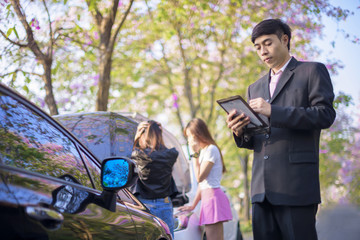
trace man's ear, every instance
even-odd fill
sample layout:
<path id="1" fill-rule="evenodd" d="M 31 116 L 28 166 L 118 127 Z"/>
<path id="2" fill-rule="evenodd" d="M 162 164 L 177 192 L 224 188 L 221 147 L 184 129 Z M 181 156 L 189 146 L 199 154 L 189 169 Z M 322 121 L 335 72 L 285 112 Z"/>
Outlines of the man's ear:
<path id="1" fill-rule="evenodd" d="M 283 33 L 281 40 L 282 40 L 282 44 L 283 42 L 285 46 L 286 45 L 287 47 L 289 40 L 289 39 L 288 35 L 284 34 Z"/>

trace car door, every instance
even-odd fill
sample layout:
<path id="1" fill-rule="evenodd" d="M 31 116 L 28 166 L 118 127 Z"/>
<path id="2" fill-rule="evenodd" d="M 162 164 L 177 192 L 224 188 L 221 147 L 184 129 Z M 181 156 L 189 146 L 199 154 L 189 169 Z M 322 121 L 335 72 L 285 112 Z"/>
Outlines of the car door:
<path id="1" fill-rule="evenodd" d="M 116 212 L 112 212 L 97 205 L 94 199 L 99 198 L 101 193 L 94 189 L 94 182 L 89 176 L 88 171 L 79 153 L 76 141 L 53 120 L 36 107 L 0 84 L 0 175 L 3 180 L 1 187 L 1 220 L 5 217 L 8 210 L 14 214 L 14 219 L 18 219 L 13 228 L 2 231 L 2 237 L 18 239 L 128 239 L 137 239 L 136 230 L 126 206 L 118 204 Z M 12 201 L 12 205 L 4 201 L 6 193 Z"/>
<path id="2" fill-rule="evenodd" d="M 0 167 L 0 224 L 0 233 L 9 233 L 5 236 L 9 239 L 16 239 L 17 235 L 15 234 L 16 230 L 16 225 L 20 223 L 21 219 L 19 218 L 20 212 L 16 205 L 18 205 L 16 200 L 14 196 L 10 191 L 4 181 L 2 173 L 2 169 Z"/>
<path id="3" fill-rule="evenodd" d="M 165 223 L 158 220 L 155 216 L 151 215 L 148 209 L 130 192 L 126 189 L 121 189 L 118 193 L 118 197 L 116 207 L 119 210 L 125 206 L 130 214 L 135 227 L 137 233 L 138 239 L 146 239 L 150 240 L 159 239 L 165 239 L 171 236 L 166 236 Z M 99 165 L 91 155 L 91 154 L 81 147 L 80 148 L 80 152 L 91 175 L 96 187 L 100 189 L 100 170 Z"/>

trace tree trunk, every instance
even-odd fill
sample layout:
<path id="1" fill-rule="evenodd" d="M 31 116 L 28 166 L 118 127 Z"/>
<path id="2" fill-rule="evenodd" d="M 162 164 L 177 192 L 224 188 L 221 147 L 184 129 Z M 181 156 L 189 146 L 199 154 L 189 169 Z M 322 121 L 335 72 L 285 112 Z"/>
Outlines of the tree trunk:
<path id="1" fill-rule="evenodd" d="M 52 60 L 47 60 L 49 61 L 44 61 L 43 65 L 44 71 L 43 80 L 45 84 L 45 92 L 46 90 L 45 102 L 47 105 L 49 109 L 50 113 L 50 115 L 57 115 L 59 114 L 58 111 L 54 95 L 53 93 L 52 80 L 51 74 Z"/>
<path id="2" fill-rule="evenodd" d="M 41 50 L 38 44 L 35 40 L 33 32 L 29 24 L 26 19 L 25 13 L 21 8 L 20 2 L 17 0 L 12 0 L 11 3 L 17 16 L 22 24 L 26 33 L 27 39 L 27 44 L 22 46 L 30 49 L 36 57 L 43 67 L 44 71 L 42 78 L 45 84 L 45 88 L 46 92 L 45 101 L 49 109 L 51 115 L 57 115 L 58 111 L 55 99 L 53 92 L 52 83 L 51 69 L 52 65 L 52 53 L 44 54 Z M 54 44 L 51 40 L 50 43 Z M 51 45 L 52 50 L 53 45 Z M 16 44 L 19 45 L 21 44 Z"/>
<path id="3" fill-rule="evenodd" d="M 245 220 L 250 220 L 250 193 L 249 189 L 248 172 L 248 164 L 249 156 L 247 152 L 246 155 L 244 157 L 240 157 L 240 160 L 242 167 L 244 178 L 244 210 Z"/>
<path id="4" fill-rule="evenodd" d="M 98 86 L 99 88 L 97 93 L 96 106 L 96 111 L 107 111 L 108 105 L 109 94 L 110 86 L 111 79 L 110 79 L 112 60 L 112 53 L 108 53 L 107 50 L 103 50 L 106 51 L 99 54 L 101 54 L 99 67 L 99 82 Z"/>
<path id="5" fill-rule="evenodd" d="M 117 37 L 128 15 L 133 4 L 134 0 L 130 0 L 129 4 L 126 11 L 123 16 L 119 24 L 116 24 L 115 21 L 118 9 L 119 0 L 113 0 L 112 5 L 109 9 L 109 13 L 105 16 L 101 14 L 101 13 L 97 7 L 93 13 L 93 17 L 96 24 L 98 28 L 100 35 L 100 47 L 99 80 L 97 97 L 96 102 L 96 111 L 107 111 L 108 105 L 109 93 L 111 81 L 112 56 L 116 42 Z M 90 1 L 86 1 L 89 6 L 91 5 Z"/>

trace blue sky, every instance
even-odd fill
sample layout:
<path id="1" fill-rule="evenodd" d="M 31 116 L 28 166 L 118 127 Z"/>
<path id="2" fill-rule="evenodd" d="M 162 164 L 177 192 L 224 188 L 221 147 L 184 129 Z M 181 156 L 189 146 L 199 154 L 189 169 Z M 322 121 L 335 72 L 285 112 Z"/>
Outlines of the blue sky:
<path id="1" fill-rule="evenodd" d="M 331 77 L 334 85 L 334 90 L 336 94 L 341 91 L 352 96 L 355 104 L 351 109 L 352 112 L 360 113 L 360 63 L 359 59 L 360 55 L 360 42 L 357 44 L 352 43 L 349 39 L 345 39 L 344 34 L 337 29 L 343 29 L 352 36 L 355 35 L 360 38 L 360 0 L 331 0 L 330 3 L 336 6 L 353 11 L 355 14 L 351 16 L 344 22 L 338 23 L 334 20 L 327 17 L 323 17 L 324 31 L 324 37 L 314 42 L 322 51 L 322 55 L 316 60 L 323 62 L 327 59 L 336 59 L 340 60 L 344 68 L 338 70 L 338 75 Z M 331 45 L 331 41 L 335 40 L 335 49 Z"/>

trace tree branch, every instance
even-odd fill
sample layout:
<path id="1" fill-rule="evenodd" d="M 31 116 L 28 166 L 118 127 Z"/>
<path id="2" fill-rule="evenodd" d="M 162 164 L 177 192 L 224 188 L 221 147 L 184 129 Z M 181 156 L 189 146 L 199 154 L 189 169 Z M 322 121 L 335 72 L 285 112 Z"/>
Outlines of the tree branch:
<path id="1" fill-rule="evenodd" d="M 114 47 L 114 43 L 116 42 L 116 39 L 120 30 L 122 27 L 127 17 L 130 12 L 132 5 L 134 1 L 135 0 L 131 0 L 127 9 L 124 15 L 124 16 L 119 24 L 116 29 L 113 36 L 112 37 L 110 41 L 111 41 L 110 44 L 111 42 L 110 46 Z"/>
<path id="2" fill-rule="evenodd" d="M 178 42 L 182 60 L 183 62 L 184 82 L 185 92 L 186 96 L 187 96 L 191 111 L 191 118 L 194 118 L 196 115 L 196 110 L 194 106 L 193 98 L 192 93 L 191 78 L 190 80 L 189 73 L 190 69 L 188 65 L 185 53 L 185 51 L 182 44 L 182 36 L 180 28 L 177 23 L 176 25 L 175 23 L 175 27 L 177 34 L 178 38 Z"/>
<path id="3" fill-rule="evenodd" d="M 94 18 L 98 26 L 100 27 L 103 19 L 103 17 L 99 10 L 96 8 L 94 8 L 95 14 L 92 14 L 92 15 Z M 92 9 L 90 9 L 91 7 L 91 0 L 87 0 L 86 2 L 89 8 L 90 11 Z"/>
<path id="4" fill-rule="evenodd" d="M 22 24 L 25 29 L 28 41 L 27 47 L 28 47 L 32 50 L 35 55 L 40 61 L 44 61 L 45 60 L 45 56 L 44 55 L 41 51 L 34 38 L 33 33 L 33 32 L 26 19 L 25 13 L 24 15 L 21 9 L 20 10 L 20 5 L 19 0 L 11 0 L 11 3 L 13 7 L 15 12 Z"/>
<path id="5" fill-rule="evenodd" d="M 54 38 L 51 24 L 51 20 L 49 11 L 47 6 L 45 0 L 42 1 L 48 17 L 49 26 L 49 30 L 50 38 L 48 50 L 47 55 L 51 60 L 52 58 L 53 52 Z"/>
<path id="6" fill-rule="evenodd" d="M 168 84 L 169 84 L 170 93 L 172 94 L 176 93 L 174 85 L 172 81 L 171 74 L 172 76 L 172 71 L 169 65 L 169 61 L 166 56 L 165 47 L 163 43 L 163 42 L 160 41 L 162 49 L 161 47 L 161 49 L 163 56 L 162 58 L 165 64 L 166 68 Z M 181 132 L 183 135 L 184 129 L 181 112 L 180 107 L 179 105 L 176 109 L 176 113 L 178 121 L 181 128 Z M 145 0 L 145 1 L 148 11 L 150 17 L 153 21 L 153 16 L 149 6 L 147 0 Z"/>
<path id="7" fill-rule="evenodd" d="M 99 48 L 99 46 L 93 44 L 89 44 L 82 41 L 81 40 L 70 37 L 67 35 L 65 34 L 61 36 L 71 39 L 71 41 L 76 43 L 82 46 L 83 45 L 91 46 L 91 47 L 95 48 Z M 83 47 L 82 49 L 84 50 Z"/>
<path id="8" fill-rule="evenodd" d="M 44 76 L 42 75 L 37 73 L 29 72 L 25 71 L 21 69 L 15 69 L 17 70 L 0 75 L 0 78 L 3 78 L 7 76 L 12 75 L 15 73 L 21 72 L 27 74 L 35 76 L 42 78 Z"/>
<path id="9" fill-rule="evenodd" d="M 28 45 L 26 44 L 22 44 L 18 42 L 16 42 L 7 37 L 5 33 L 1 30 L 0 31 L 1 35 L 8 41 L 12 44 L 13 44 L 22 48 L 24 47 L 28 47 Z"/>

